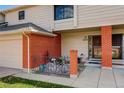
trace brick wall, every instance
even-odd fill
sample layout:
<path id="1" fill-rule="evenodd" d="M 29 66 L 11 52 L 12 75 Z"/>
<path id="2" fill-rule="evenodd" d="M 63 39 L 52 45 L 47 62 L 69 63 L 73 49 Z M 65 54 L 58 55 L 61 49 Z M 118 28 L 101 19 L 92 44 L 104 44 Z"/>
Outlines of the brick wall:
<path id="1" fill-rule="evenodd" d="M 33 68 L 37 67 L 38 65 L 46 62 L 46 59 L 47 55 L 54 57 L 58 57 L 61 56 L 61 35 L 57 35 L 56 37 L 43 36 L 41 35 L 31 34 L 29 35 L 30 39 L 30 67 Z M 23 60 L 23 67 L 26 68 L 27 68 L 27 40 L 25 36 L 23 36 L 23 57 L 24 55 Z"/>
<path id="2" fill-rule="evenodd" d="M 112 27 L 110 26 L 103 26 L 102 28 L 101 26 L 101 30 L 102 42 L 102 66 L 105 67 L 112 67 Z"/>
<path id="3" fill-rule="evenodd" d="M 76 76 L 75 75 L 77 76 L 78 72 L 78 60 L 77 59 L 78 55 L 78 51 L 76 50 L 70 50 L 70 75 Z"/>

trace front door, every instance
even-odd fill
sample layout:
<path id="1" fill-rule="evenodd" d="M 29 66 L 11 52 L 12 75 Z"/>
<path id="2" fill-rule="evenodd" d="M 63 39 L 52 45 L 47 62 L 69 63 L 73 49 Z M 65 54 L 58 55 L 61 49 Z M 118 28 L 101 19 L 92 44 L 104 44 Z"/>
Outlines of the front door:
<path id="1" fill-rule="evenodd" d="M 118 35 L 112 35 L 112 58 L 115 59 L 121 59 L 122 57 L 122 51 L 121 53 L 122 49 L 122 35 L 120 34 L 116 34 Z M 92 52 L 93 50 L 92 55 L 93 58 L 98 58 L 96 59 L 101 58 L 101 36 L 93 36 L 92 39 Z"/>

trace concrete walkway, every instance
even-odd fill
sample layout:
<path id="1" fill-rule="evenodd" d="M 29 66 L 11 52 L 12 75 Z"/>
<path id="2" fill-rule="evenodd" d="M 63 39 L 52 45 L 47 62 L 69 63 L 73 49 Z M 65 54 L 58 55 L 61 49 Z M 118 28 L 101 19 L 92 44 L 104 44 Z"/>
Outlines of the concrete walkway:
<path id="1" fill-rule="evenodd" d="M 100 72 L 100 68 L 96 68 L 88 67 L 80 74 L 79 78 L 76 78 L 78 79 L 74 81 L 73 84 L 74 87 L 82 87 L 86 88 L 91 87 L 89 88 L 93 87 L 91 88 L 96 88 L 98 83 Z"/>
<path id="2" fill-rule="evenodd" d="M 30 79 L 35 80 L 48 82 L 60 84 L 66 85 L 74 87 L 85 88 L 111 88 L 122 87 L 120 88 L 124 87 L 124 69 L 112 69 L 114 70 L 107 69 L 103 69 L 95 67 L 86 67 L 84 71 L 81 73 L 79 77 L 75 79 L 67 78 L 52 76 L 43 75 L 33 74 L 29 74 L 22 72 L 15 75 L 14 76 Z"/>
<path id="3" fill-rule="evenodd" d="M 113 73 L 113 70 L 103 69 L 101 71 L 100 78 L 98 83 L 98 87 L 102 88 L 106 87 L 107 88 L 114 88 L 118 85 L 116 85 L 116 81 Z"/>
<path id="4" fill-rule="evenodd" d="M 0 78 L 4 77 L 15 74 L 22 72 L 22 71 L 18 69 L 8 68 L 4 67 L 0 67 Z"/>

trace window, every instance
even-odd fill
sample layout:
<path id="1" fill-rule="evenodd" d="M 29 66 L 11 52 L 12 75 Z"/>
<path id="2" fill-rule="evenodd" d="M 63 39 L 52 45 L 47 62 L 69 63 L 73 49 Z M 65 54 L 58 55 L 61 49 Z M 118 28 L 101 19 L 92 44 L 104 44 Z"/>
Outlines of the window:
<path id="1" fill-rule="evenodd" d="M 54 20 L 59 20 L 64 19 L 73 18 L 73 5 L 55 5 L 54 8 Z"/>
<path id="2" fill-rule="evenodd" d="M 19 20 L 21 20 L 25 19 L 25 11 L 19 11 Z"/>

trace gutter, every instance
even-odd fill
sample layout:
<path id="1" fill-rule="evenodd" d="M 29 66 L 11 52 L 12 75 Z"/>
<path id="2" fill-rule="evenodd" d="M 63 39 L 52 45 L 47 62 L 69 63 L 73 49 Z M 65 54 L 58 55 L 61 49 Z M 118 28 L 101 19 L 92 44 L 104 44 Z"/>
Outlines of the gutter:
<path id="1" fill-rule="evenodd" d="M 28 42 L 27 46 L 28 48 L 27 53 L 28 51 L 28 73 L 30 73 L 30 39 L 28 35 L 24 32 L 23 31 L 23 35 L 26 36 L 28 41 L 26 42 Z"/>

